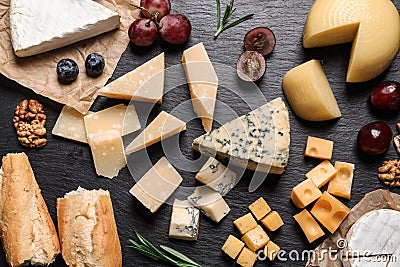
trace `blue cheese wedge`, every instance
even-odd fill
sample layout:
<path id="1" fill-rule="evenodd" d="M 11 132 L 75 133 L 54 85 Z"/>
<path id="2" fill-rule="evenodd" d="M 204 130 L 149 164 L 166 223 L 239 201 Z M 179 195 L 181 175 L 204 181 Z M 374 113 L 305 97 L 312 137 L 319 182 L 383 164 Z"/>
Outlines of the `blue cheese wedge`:
<path id="1" fill-rule="evenodd" d="M 231 163 L 238 166 L 267 173 L 282 174 L 288 162 L 290 141 L 290 129 L 288 111 L 282 99 L 277 98 L 272 101 L 238 118 L 223 125 L 219 128 L 201 136 L 194 140 L 192 145 L 194 149 L 210 157 L 218 156 L 225 159 L 229 159 Z"/>
<path id="2" fill-rule="evenodd" d="M 11 38 L 14 51 L 17 56 L 21 57 L 25 57 L 34 55 L 72 44 L 79 41 L 93 37 L 112 30 L 118 28 L 120 24 L 120 17 L 118 13 L 105 7 L 97 2 L 90 0 L 70 0 L 66 1 L 62 0 L 11 0 L 10 5 L 10 20 Z"/>
<path id="3" fill-rule="evenodd" d="M 196 179 L 200 182 L 206 185 L 212 189 L 218 192 L 224 197 L 236 184 L 237 180 L 237 176 L 235 172 L 231 170 L 226 167 L 216 159 L 211 157 L 207 161 L 201 169 L 196 175 Z"/>
<path id="4" fill-rule="evenodd" d="M 230 212 L 230 208 L 222 197 L 219 193 L 207 187 L 203 186 L 204 187 L 197 187 L 192 195 L 188 196 L 188 200 L 191 204 L 200 209 L 203 214 L 212 220 L 218 223 Z"/>
<path id="5" fill-rule="evenodd" d="M 198 236 L 199 225 L 200 215 L 200 211 L 186 200 L 181 200 L 175 199 L 172 210 L 171 220 L 170 225 L 169 236 L 170 238 L 186 240 L 197 240 Z"/>

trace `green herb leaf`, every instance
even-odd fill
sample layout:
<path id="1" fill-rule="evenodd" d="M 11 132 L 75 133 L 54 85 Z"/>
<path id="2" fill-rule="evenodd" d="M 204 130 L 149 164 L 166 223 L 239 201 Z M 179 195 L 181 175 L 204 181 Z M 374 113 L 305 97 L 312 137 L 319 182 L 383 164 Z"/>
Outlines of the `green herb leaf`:
<path id="1" fill-rule="evenodd" d="M 195 262 L 191 259 L 183 254 L 167 246 L 161 245 L 160 246 L 161 248 L 173 256 L 174 256 L 179 259 L 185 262 L 192 264 L 196 266 L 201 266 Z"/>
<path id="2" fill-rule="evenodd" d="M 220 27 L 221 23 L 220 19 L 221 17 L 221 11 L 220 4 L 220 0 L 216 0 L 217 2 L 217 14 L 218 24 L 218 28 Z"/>

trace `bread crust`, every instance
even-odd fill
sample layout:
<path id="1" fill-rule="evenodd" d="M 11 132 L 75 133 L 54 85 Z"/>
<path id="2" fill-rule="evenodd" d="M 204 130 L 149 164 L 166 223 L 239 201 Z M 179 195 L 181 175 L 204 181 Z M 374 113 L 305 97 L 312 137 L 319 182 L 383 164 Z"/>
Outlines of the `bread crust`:
<path id="1" fill-rule="evenodd" d="M 55 227 L 43 198 L 27 156 L 24 152 L 17 154 L 8 154 L 2 158 L 2 165 L 3 173 L 0 185 L 0 233 L 7 260 L 10 266 L 20 266 L 28 264 L 43 265 L 47 265 L 51 263 L 60 252 L 60 246 Z"/>

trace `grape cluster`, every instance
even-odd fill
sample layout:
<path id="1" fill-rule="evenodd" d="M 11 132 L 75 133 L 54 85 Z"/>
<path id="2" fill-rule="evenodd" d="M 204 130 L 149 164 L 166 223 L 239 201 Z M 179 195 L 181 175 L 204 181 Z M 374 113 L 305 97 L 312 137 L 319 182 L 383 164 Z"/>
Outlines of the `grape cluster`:
<path id="1" fill-rule="evenodd" d="M 148 46 L 154 43 L 157 37 L 157 34 L 165 41 L 171 44 L 181 44 L 187 41 L 191 32 L 191 25 L 189 19 L 185 16 L 181 14 L 170 14 L 171 5 L 169 0 L 141 0 L 140 6 L 135 6 L 141 10 L 142 18 L 137 19 L 129 26 L 128 34 L 131 42 L 138 46 Z"/>

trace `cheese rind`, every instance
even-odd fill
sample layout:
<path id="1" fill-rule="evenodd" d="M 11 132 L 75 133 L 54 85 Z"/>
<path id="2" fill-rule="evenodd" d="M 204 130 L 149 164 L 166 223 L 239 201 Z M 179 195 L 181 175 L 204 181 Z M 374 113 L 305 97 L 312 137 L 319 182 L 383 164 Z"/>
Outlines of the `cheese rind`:
<path id="1" fill-rule="evenodd" d="M 308 136 L 307 141 L 306 147 L 304 155 L 309 157 L 327 160 L 331 160 L 333 151 L 333 145 L 334 145 L 333 141 L 315 137 L 311 136 Z"/>
<path id="2" fill-rule="evenodd" d="M 225 242 L 222 248 L 222 249 L 227 255 L 233 259 L 237 259 L 236 258 L 242 250 L 243 249 L 245 245 L 242 241 L 231 235 L 230 234 L 228 238 Z"/>
<path id="3" fill-rule="evenodd" d="M 333 179 L 329 182 L 327 190 L 330 194 L 348 199 L 352 198 L 351 197 L 351 191 L 355 165 L 351 163 L 342 162 L 336 161 L 334 166 L 337 171 L 337 172 Z"/>
<path id="4" fill-rule="evenodd" d="M 336 175 L 337 171 L 331 163 L 327 160 L 325 160 L 318 165 L 307 173 L 306 176 L 307 178 L 312 180 L 317 186 L 319 188 L 323 187 L 326 183 L 327 183 Z"/>
<path id="5" fill-rule="evenodd" d="M 270 206 L 268 204 L 265 200 L 265 199 L 261 197 L 258 199 L 249 206 L 249 209 L 256 218 L 258 220 L 260 220 L 268 214 L 271 210 Z"/>
<path id="6" fill-rule="evenodd" d="M 258 226 L 247 232 L 242 238 L 242 240 L 251 251 L 255 252 L 260 249 L 264 247 L 268 243 L 270 239 L 267 234 L 260 225 L 256 225 Z"/>
<path id="7" fill-rule="evenodd" d="M 317 222 L 312 216 L 305 208 L 304 210 L 294 216 L 294 218 L 300 226 L 306 236 L 309 243 L 311 243 L 323 236 L 324 236 L 324 232 Z"/>
<path id="8" fill-rule="evenodd" d="M 271 212 L 261 220 L 261 222 L 265 227 L 269 231 L 275 231 L 285 224 L 284 223 L 281 217 L 278 212 L 274 211 Z"/>
<path id="9" fill-rule="evenodd" d="M 306 179 L 292 189 L 291 198 L 294 204 L 299 208 L 304 208 L 322 196 L 322 192 L 319 189 L 311 179 Z"/>
<path id="10" fill-rule="evenodd" d="M 61 137 L 75 141 L 83 143 L 87 143 L 87 138 L 85 126 L 84 121 L 84 115 L 81 113 L 70 107 L 65 105 L 62 110 L 52 130 L 52 134 Z"/>
<path id="11" fill-rule="evenodd" d="M 170 221 L 169 237 L 172 238 L 186 240 L 197 240 L 198 236 L 199 224 L 200 216 L 200 211 L 196 208 L 191 205 L 187 200 L 182 201 L 177 199 L 175 199 L 172 209 L 171 222 Z"/>
<path id="12" fill-rule="evenodd" d="M 253 229 L 258 225 L 256 221 L 253 217 L 251 213 L 249 213 L 237 219 L 233 222 L 237 229 L 238 229 L 239 233 L 243 235 L 244 234 Z"/>

